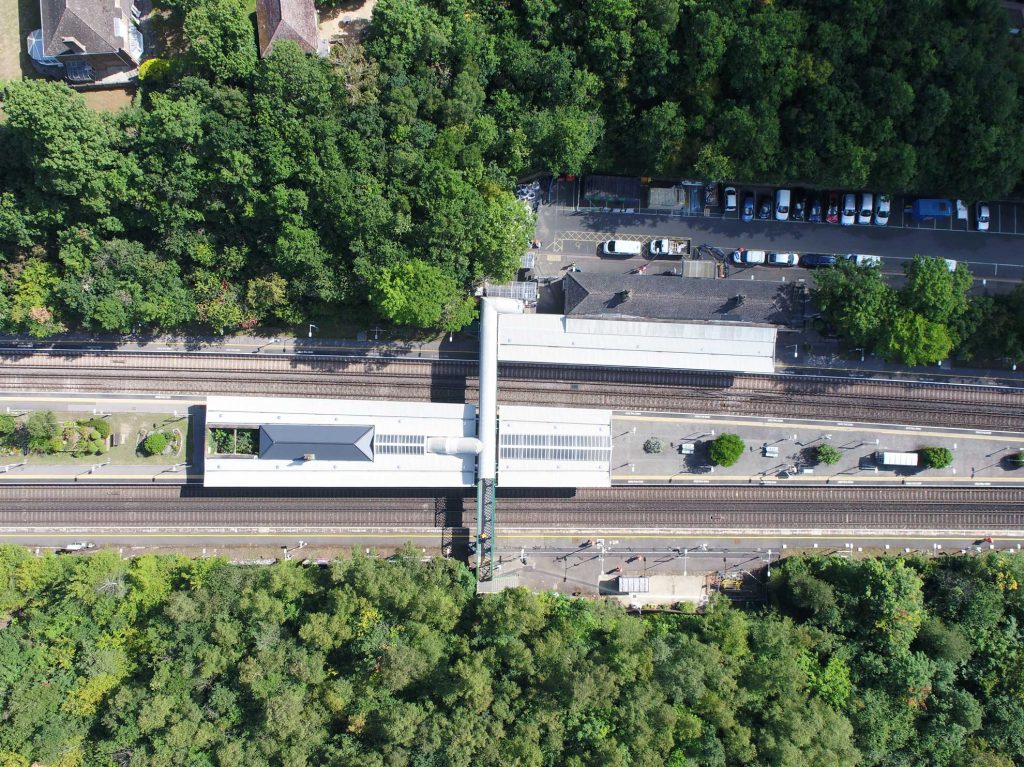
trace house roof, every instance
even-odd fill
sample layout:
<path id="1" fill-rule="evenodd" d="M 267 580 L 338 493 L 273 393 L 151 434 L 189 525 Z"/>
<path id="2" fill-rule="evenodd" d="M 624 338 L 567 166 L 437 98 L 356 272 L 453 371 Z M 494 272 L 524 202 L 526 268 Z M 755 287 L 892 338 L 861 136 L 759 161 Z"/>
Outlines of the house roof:
<path id="1" fill-rule="evenodd" d="M 40 0 L 41 24 L 43 35 L 43 51 L 46 56 L 57 56 L 70 53 L 78 53 L 64 42 L 65 38 L 74 37 L 89 54 L 115 53 L 123 46 L 123 42 L 114 36 L 115 5 L 111 1 L 95 0 Z"/>
<path id="2" fill-rule="evenodd" d="M 319 41 L 316 11 L 312 0 L 257 0 L 256 7 L 260 52 L 260 56 L 268 56 L 275 43 L 281 40 L 293 40 L 307 53 L 318 53 Z"/>
<path id="3" fill-rule="evenodd" d="M 285 424 L 267 424 L 260 427 L 259 447 L 261 460 L 302 460 L 305 455 L 314 455 L 316 460 L 343 461 L 373 461 L 372 441 L 374 434 L 374 426 L 350 425 Z"/>
<path id="4" fill-rule="evenodd" d="M 802 322 L 802 298 L 796 283 L 688 278 L 672 276 L 608 274 L 578 272 L 566 274 L 563 280 L 565 314 L 573 317 L 628 318 L 671 321 L 790 325 Z M 621 293 L 627 289 L 632 292 L 627 300 Z"/>

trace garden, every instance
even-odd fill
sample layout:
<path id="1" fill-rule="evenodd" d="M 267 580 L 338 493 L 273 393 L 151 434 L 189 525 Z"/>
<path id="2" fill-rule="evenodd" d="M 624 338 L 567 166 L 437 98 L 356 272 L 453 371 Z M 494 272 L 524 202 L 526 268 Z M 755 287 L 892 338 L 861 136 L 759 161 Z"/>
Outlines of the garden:
<path id="1" fill-rule="evenodd" d="M 218 455 L 254 456 L 258 454 L 258 430 L 250 428 L 213 428 L 209 430 L 207 443 L 209 452 Z"/>

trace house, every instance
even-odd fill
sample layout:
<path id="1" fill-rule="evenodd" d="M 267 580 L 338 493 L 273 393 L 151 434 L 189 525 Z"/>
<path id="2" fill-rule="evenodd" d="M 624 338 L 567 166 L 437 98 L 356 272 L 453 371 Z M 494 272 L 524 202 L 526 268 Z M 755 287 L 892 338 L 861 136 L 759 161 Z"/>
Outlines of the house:
<path id="1" fill-rule="evenodd" d="M 295 41 L 304 52 L 325 56 L 330 52 L 327 43 L 319 38 L 317 14 L 312 0 L 256 0 L 256 9 L 260 56 L 265 57 L 269 55 L 275 43 L 284 40 Z"/>
<path id="2" fill-rule="evenodd" d="M 27 39 L 29 55 L 41 72 L 53 77 L 64 77 L 72 86 L 100 82 L 127 82 L 135 78 L 144 48 L 143 36 L 139 28 L 140 12 L 134 0 L 40 0 L 41 28 L 32 32 Z"/>
<path id="3" fill-rule="evenodd" d="M 563 279 L 564 299 L 564 315 L 571 317 L 588 317 L 604 319 L 625 318 L 675 322 L 698 322 L 787 326 L 799 326 L 803 324 L 804 290 L 797 282 L 750 281 L 688 278 L 676 276 L 634 275 L 579 272 L 566 274 Z"/>

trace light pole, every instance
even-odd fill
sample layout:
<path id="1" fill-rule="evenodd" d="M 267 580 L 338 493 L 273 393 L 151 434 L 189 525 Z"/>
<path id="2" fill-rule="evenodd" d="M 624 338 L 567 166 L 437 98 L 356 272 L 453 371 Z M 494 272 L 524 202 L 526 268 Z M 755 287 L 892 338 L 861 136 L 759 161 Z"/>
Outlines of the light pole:
<path id="1" fill-rule="evenodd" d="M 318 331 L 319 329 L 318 325 L 310 323 L 308 327 L 309 327 L 308 333 L 308 337 L 312 339 L 314 330 Z"/>
<path id="2" fill-rule="evenodd" d="M 16 468 L 27 464 L 27 459 L 19 463 L 9 464 L 0 466 L 0 473 L 5 473 L 9 472 L 12 468 Z"/>
<path id="3" fill-rule="evenodd" d="M 865 360 L 865 349 L 863 348 L 858 348 L 854 350 L 860 352 L 860 362 L 864 362 Z"/>
<path id="4" fill-rule="evenodd" d="M 93 465 L 90 469 L 88 473 L 93 474 L 97 471 L 96 470 L 110 464 L 111 460 L 107 460 L 98 464 Z"/>
<path id="5" fill-rule="evenodd" d="M 792 346 L 794 350 L 793 355 L 794 359 L 798 358 L 798 354 L 799 344 L 793 344 Z M 789 348 L 789 345 L 787 345 L 786 348 Z"/>

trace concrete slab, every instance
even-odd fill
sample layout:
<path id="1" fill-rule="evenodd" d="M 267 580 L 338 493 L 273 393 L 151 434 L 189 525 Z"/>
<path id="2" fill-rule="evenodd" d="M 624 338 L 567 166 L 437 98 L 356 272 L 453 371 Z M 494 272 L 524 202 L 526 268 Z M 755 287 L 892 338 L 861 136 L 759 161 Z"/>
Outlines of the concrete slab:
<path id="1" fill-rule="evenodd" d="M 924 484 L 1016 485 L 1024 481 L 1024 469 L 1018 469 L 1010 457 L 1024 450 L 1024 433 L 920 427 L 895 424 L 862 424 L 846 422 L 662 413 L 614 412 L 612 423 L 613 448 L 611 465 L 613 484 L 752 484 Z M 940 470 L 882 465 L 876 454 L 883 451 L 912 452 L 925 447 L 946 447 L 955 454 L 952 466 Z M 732 467 L 712 466 L 708 452 L 712 441 L 725 432 L 739 435 L 747 449 Z M 839 462 L 830 466 L 816 461 L 817 448 L 826 443 L 842 453 Z M 651 439 L 661 443 L 660 452 L 646 452 L 644 445 Z"/>

